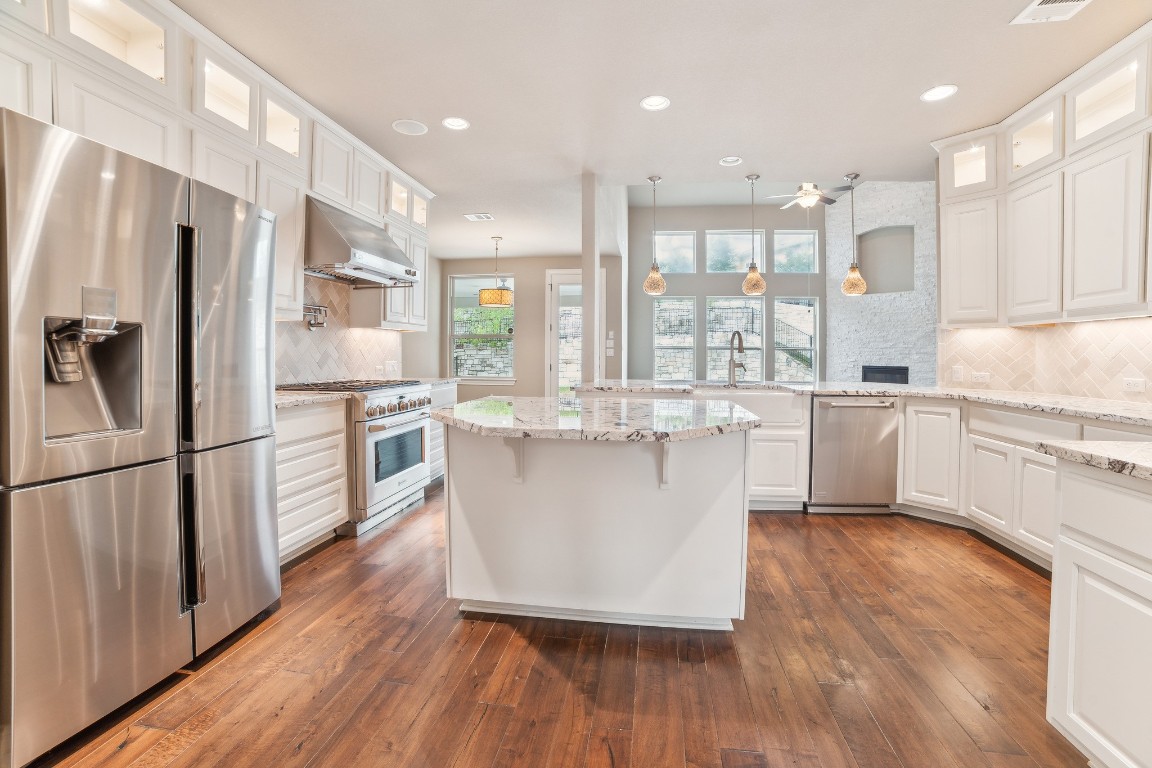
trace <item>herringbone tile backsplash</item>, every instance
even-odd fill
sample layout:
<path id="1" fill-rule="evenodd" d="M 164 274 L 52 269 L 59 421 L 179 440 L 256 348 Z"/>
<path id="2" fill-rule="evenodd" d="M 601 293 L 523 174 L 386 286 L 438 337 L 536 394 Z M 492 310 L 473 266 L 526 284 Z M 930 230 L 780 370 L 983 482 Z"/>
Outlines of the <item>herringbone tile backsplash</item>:
<path id="1" fill-rule="evenodd" d="M 1152 318 L 1130 319 L 1060 324 L 1047 327 L 943 330 L 939 334 L 939 381 L 941 385 L 1042 392 L 1135 401 L 1152 401 Z M 1148 379 L 1150 389 L 1144 392 L 1124 391 L 1124 378 Z M 973 384 L 970 378 L 974 372 L 988 372 L 992 380 L 986 384 Z M 952 367 L 958 365 L 964 367 L 964 382 L 952 379 Z"/>
<path id="2" fill-rule="evenodd" d="M 305 303 L 328 306 L 327 327 L 312 331 L 304 321 L 281 321 L 276 323 L 276 379 L 278 384 L 345 379 L 399 378 L 400 374 L 401 348 L 399 332 L 374 329 L 350 328 L 350 287 L 318 278 L 305 277 Z M 384 365 L 382 373 L 376 369 Z"/>

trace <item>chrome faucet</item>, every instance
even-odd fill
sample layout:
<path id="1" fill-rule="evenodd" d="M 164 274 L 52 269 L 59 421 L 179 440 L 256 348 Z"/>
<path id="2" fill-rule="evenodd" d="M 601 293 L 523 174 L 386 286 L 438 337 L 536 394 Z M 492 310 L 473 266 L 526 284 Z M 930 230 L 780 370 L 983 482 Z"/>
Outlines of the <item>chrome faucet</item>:
<path id="1" fill-rule="evenodd" d="M 735 350 L 744 355 L 744 345 L 742 335 L 740 331 L 733 331 L 730 337 L 729 345 L 730 355 L 728 363 L 728 387 L 736 387 L 735 370 L 739 368 L 746 371 L 746 365 L 742 362 L 736 362 L 734 358 Z M 732 348 L 734 344 L 738 345 L 736 349 Z"/>

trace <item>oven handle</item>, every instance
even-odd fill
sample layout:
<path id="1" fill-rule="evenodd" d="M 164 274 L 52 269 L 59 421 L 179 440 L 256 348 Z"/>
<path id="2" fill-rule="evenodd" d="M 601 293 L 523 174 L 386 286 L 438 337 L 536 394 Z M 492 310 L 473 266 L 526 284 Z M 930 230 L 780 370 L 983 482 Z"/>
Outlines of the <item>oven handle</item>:
<path id="1" fill-rule="evenodd" d="M 426 414 L 419 418 L 407 420 L 402 422 L 386 424 L 381 424 L 369 425 L 367 428 L 368 433 L 381 432 L 424 421 L 429 417 Z"/>

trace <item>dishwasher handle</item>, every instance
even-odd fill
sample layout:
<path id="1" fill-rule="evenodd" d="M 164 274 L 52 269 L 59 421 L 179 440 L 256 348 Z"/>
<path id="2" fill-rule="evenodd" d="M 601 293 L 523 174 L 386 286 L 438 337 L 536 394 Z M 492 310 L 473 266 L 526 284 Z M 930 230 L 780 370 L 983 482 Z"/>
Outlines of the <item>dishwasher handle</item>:
<path id="1" fill-rule="evenodd" d="M 841 403 L 824 400 L 819 401 L 819 408 L 860 408 L 883 409 L 892 409 L 895 405 L 895 401 L 873 402 L 859 402 Z"/>

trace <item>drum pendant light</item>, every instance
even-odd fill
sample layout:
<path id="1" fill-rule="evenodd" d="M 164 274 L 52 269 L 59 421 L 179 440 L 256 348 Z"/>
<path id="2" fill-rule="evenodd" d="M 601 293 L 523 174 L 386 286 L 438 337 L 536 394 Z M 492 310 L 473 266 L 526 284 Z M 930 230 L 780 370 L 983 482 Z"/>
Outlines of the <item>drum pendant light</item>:
<path id="1" fill-rule="evenodd" d="M 751 190 L 752 213 L 751 220 L 752 226 L 751 230 L 752 242 L 751 261 L 748 266 L 748 272 L 742 283 L 742 290 L 745 295 L 756 296 L 763 295 L 766 291 L 766 281 L 760 273 L 756 263 L 756 253 L 757 235 L 755 227 L 755 182 L 759 179 L 759 174 L 750 174 L 745 177 L 750 184 Z"/>
<path id="2" fill-rule="evenodd" d="M 513 303 L 513 290 L 506 285 L 506 278 L 500 278 L 498 267 L 498 261 L 499 243 L 503 237 L 492 236 L 495 246 L 495 269 L 497 281 L 497 287 L 481 289 L 478 293 L 478 302 L 480 306 L 499 308 L 511 307 Z"/>
<path id="3" fill-rule="evenodd" d="M 855 222 L 854 213 L 854 183 L 859 177 L 859 173 L 848 173 L 844 178 L 850 184 L 852 249 L 852 261 L 847 274 L 842 283 L 841 290 L 844 295 L 851 296 L 865 295 L 867 289 L 867 283 L 861 274 L 857 263 Z"/>
<path id="4" fill-rule="evenodd" d="M 652 244 L 652 262 L 650 271 L 643 283 L 643 289 L 646 294 L 656 296 L 664 294 L 667 288 L 666 282 L 660 272 L 656 257 L 656 184 L 662 180 L 660 176 L 652 176 L 648 178 L 652 185 L 653 202 Z"/>

